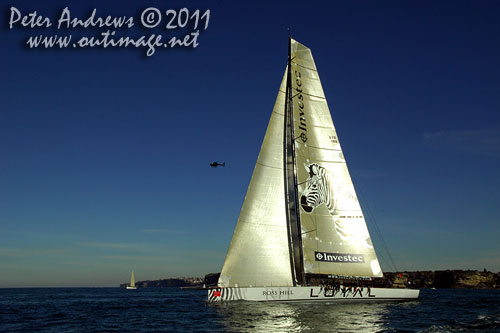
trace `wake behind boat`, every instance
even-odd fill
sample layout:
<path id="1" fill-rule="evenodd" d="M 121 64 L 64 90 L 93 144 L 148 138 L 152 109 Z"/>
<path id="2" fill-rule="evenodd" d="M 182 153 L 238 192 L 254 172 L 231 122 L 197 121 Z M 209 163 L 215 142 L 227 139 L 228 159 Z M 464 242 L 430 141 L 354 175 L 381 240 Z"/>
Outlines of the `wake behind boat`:
<path id="1" fill-rule="evenodd" d="M 290 38 L 288 50 L 288 63 L 265 136 L 217 286 L 208 290 L 208 301 L 213 302 L 238 300 L 259 301 L 401 300 L 418 298 L 419 290 L 380 288 L 374 287 L 370 282 L 372 278 L 383 276 L 345 160 L 310 49 Z"/>

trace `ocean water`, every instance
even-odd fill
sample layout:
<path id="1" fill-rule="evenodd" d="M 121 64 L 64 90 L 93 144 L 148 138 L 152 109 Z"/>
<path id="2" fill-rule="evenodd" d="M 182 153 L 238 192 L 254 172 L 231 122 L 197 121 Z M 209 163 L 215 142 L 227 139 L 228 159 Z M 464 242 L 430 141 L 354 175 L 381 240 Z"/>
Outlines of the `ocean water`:
<path id="1" fill-rule="evenodd" d="M 30 289 L 0 289 L 0 332 L 500 332 L 500 290 L 422 290 L 420 300 L 405 302 L 362 303 L 263 303 L 241 302 L 221 304 L 207 304 L 205 291 L 195 290 L 186 291 L 175 288 L 147 288 L 135 290 L 127 290 L 116 288 L 56 288 Z"/>

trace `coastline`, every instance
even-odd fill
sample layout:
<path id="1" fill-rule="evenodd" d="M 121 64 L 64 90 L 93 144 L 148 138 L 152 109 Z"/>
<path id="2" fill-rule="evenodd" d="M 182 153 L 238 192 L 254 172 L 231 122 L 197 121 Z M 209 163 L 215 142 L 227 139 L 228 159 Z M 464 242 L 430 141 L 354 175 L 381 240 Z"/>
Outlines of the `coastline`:
<path id="1" fill-rule="evenodd" d="M 495 273 L 487 271 L 467 270 L 438 270 L 434 271 L 418 271 L 384 272 L 384 278 L 376 278 L 374 281 L 385 284 L 393 288 L 426 288 L 430 289 L 434 288 L 438 289 L 442 288 L 461 289 L 500 289 L 500 272 Z M 198 277 L 185 277 L 154 280 L 137 281 L 135 285 L 139 288 L 154 288 L 177 287 L 184 289 L 201 289 L 216 285 L 220 273 L 208 273 L 204 278 Z M 121 283 L 120 286 L 124 288 L 129 283 Z"/>

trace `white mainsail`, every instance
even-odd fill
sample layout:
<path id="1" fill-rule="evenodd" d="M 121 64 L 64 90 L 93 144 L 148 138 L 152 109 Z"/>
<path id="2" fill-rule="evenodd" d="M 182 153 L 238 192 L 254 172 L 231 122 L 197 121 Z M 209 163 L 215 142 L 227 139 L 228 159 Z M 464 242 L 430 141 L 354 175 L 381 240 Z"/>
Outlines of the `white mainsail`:
<path id="1" fill-rule="evenodd" d="M 291 39 L 291 73 L 286 70 L 243 205 L 218 283 L 218 287 L 254 287 L 291 286 L 304 283 L 304 274 L 332 274 L 348 276 L 383 276 L 381 271 L 347 167 L 310 49 Z M 293 114 L 293 128 L 286 126 L 285 112 Z M 290 109 L 287 98 L 291 98 L 292 111 L 285 111 Z M 291 77 L 291 83 L 286 80 Z"/>

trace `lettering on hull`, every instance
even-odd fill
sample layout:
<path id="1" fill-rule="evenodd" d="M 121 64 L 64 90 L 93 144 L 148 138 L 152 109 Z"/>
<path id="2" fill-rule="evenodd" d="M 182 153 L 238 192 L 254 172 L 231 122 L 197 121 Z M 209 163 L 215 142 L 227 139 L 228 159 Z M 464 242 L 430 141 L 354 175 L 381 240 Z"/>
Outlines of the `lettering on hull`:
<path id="1" fill-rule="evenodd" d="M 243 300 L 268 301 L 279 301 L 316 299 L 321 300 L 332 298 L 333 299 L 365 299 L 377 297 L 371 287 L 347 286 L 338 285 L 336 286 L 310 287 L 286 288 L 239 288 L 235 287 L 223 288 L 217 288 L 209 289 L 208 294 L 208 302 L 219 302 Z"/>
<path id="2" fill-rule="evenodd" d="M 285 290 L 264 290 L 262 293 L 263 296 L 278 296 L 289 295 L 293 295 L 293 290 L 289 289 Z"/>
<path id="3" fill-rule="evenodd" d="M 356 298 L 371 297 L 376 297 L 376 295 L 372 294 L 372 291 L 370 287 L 362 288 L 364 287 L 349 287 L 342 286 L 338 287 L 321 287 L 317 294 L 312 287 L 310 290 L 310 297 L 313 298 L 321 297 L 322 298 L 353 298 L 358 297 Z"/>

